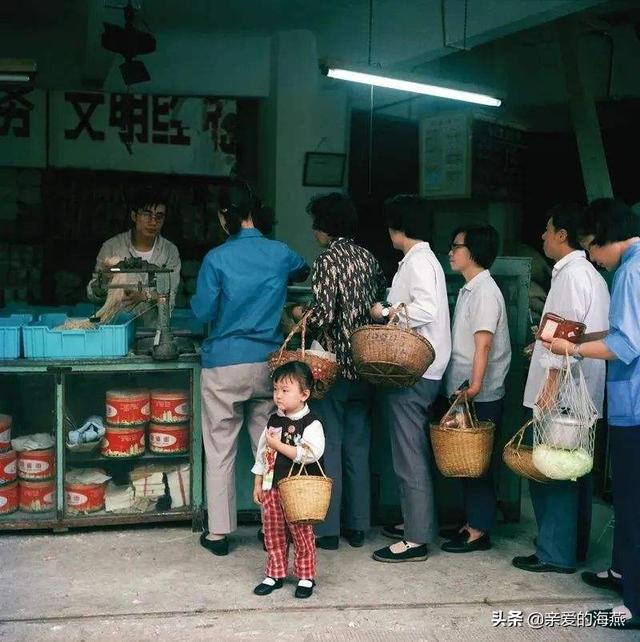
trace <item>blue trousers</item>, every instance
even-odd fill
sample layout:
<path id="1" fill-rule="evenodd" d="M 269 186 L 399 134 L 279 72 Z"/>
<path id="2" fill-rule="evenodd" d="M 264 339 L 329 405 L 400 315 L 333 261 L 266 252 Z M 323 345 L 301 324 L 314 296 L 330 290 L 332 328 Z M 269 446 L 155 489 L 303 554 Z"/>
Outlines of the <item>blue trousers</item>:
<path id="1" fill-rule="evenodd" d="M 536 555 L 542 562 L 565 568 L 575 568 L 578 556 L 586 557 L 590 535 L 593 486 L 592 474 L 588 474 L 575 481 L 554 481 L 544 484 L 530 480 L 529 487 L 538 529 Z"/>
<path id="2" fill-rule="evenodd" d="M 468 524 L 471 528 L 486 532 L 490 531 L 495 526 L 497 502 L 495 484 L 496 457 L 492 457 L 490 468 L 486 475 L 480 478 L 462 478 L 465 512 Z M 494 401 L 475 403 L 476 414 L 479 421 L 493 421 L 496 427 L 496 441 L 498 437 L 503 411 L 503 399 Z"/>
<path id="3" fill-rule="evenodd" d="M 325 437 L 325 450 L 324 454 L 325 472 L 333 481 L 332 492 L 329 509 L 325 521 L 314 528 L 316 536 L 336 536 L 340 534 L 341 516 L 341 508 L 344 509 L 343 519 L 345 528 L 356 530 L 367 530 L 370 525 L 370 475 L 369 456 L 371 436 L 370 413 L 373 399 L 374 387 L 359 379 L 355 381 L 339 378 L 322 400 L 311 400 L 310 407 L 322 421 Z"/>
<path id="4" fill-rule="evenodd" d="M 640 426 L 628 427 L 618 427 L 610 426 L 610 437 L 614 509 L 615 519 L 614 550 L 614 570 L 622 574 L 624 603 L 634 616 L 640 616 L 640 475 L 639 471 L 640 459 Z"/>

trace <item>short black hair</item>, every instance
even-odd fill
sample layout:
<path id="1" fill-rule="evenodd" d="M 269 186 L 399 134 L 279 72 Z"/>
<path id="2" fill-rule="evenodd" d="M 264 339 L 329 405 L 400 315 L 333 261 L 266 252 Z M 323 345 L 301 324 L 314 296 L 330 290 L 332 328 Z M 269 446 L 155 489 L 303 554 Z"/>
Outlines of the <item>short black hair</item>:
<path id="1" fill-rule="evenodd" d="M 169 208 L 170 193 L 168 189 L 162 185 L 154 184 L 146 184 L 136 187 L 128 196 L 127 203 L 130 211 L 137 211 L 149 206 L 158 205 L 165 205 L 167 212 Z"/>
<path id="2" fill-rule="evenodd" d="M 306 211 L 312 218 L 312 228 L 333 237 L 341 237 L 354 238 L 358 225 L 358 218 L 356 209 L 351 199 L 343 194 L 335 192 L 327 195 L 321 195 L 313 197 L 306 207 Z"/>
<path id="3" fill-rule="evenodd" d="M 240 231 L 242 222 L 247 220 L 252 217 L 254 213 L 262 208 L 262 203 L 254 194 L 248 184 L 222 186 L 220 190 L 218 199 L 220 211 L 224 217 L 229 235 L 237 234 Z M 261 220 L 260 224 L 262 228 L 269 228 Z"/>
<path id="4" fill-rule="evenodd" d="M 565 230 L 567 235 L 567 243 L 573 250 L 581 249 L 580 242 L 580 230 L 582 226 L 584 218 L 584 207 L 574 203 L 561 203 L 551 208 L 547 213 L 548 219 L 550 219 L 556 231 Z"/>
<path id="5" fill-rule="evenodd" d="M 313 391 L 314 381 L 312 372 L 309 366 L 305 363 L 301 361 L 290 361 L 276 368 L 272 375 L 272 381 L 275 383 L 285 379 L 290 379 L 296 381 L 300 386 L 302 390 L 306 390 Z"/>
<path id="6" fill-rule="evenodd" d="M 640 219 L 631 208 L 621 201 L 610 198 L 601 198 L 593 201 L 586 209 L 580 231 L 580 237 L 594 235 L 593 244 L 601 246 L 629 239 L 640 235 Z"/>
<path id="7" fill-rule="evenodd" d="M 399 194 L 385 201 L 384 210 L 388 228 L 403 232 L 409 238 L 427 241 L 431 239 L 433 227 L 433 213 L 426 199 L 413 194 Z"/>
<path id="8" fill-rule="evenodd" d="M 464 243 L 468 250 L 473 261 L 479 266 L 485 269 L 489 269 L 494 262 L 498 252 L 498 245 L 499 239 L 497 231 L 493 226 L 486 224 L 473 224 L 471 225 L 461 226 L 454 231 L 452 237 L 452 242 L 458 234 L 463 233 L 465 237 Z"/>

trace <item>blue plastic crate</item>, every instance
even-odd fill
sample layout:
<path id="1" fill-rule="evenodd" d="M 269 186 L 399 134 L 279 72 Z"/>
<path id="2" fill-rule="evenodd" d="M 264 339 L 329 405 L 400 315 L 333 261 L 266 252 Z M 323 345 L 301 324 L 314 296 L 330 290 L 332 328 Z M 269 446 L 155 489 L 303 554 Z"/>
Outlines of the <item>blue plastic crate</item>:
<path id="1" fill-rule="evenodd" d="M 172 329 L 187 329 L 197 336 L 204 337 L 208 335 L 207 324 L 202 322 L 197 319 L 189 308 L 175 308 L 171 314 L 171 320 L 170 324 Z"/>
<path id="2" fill-rule="evenodd" d="M 33 315 L 13 313 L 7 316 L 0 317 L 0 359 L 12 359 L 21 357 L 22 337 L 22 327 L 33 320 Z"/>
<path id="3" fill-rule="evenodd" d="M 134 338 L 135 331 L 131 315 L 123 313 L 118 314 L 111 324 L 98 326 L 96 330 L 55 330 L 54 328 L 64 323 L 70 317 L 65 313 L 42 314 L 37 321 L 23 327 L 24 352 L 25 358 L 40 359 L 71 359 L 94 358 L 109 358 L 125 356 Z"/>

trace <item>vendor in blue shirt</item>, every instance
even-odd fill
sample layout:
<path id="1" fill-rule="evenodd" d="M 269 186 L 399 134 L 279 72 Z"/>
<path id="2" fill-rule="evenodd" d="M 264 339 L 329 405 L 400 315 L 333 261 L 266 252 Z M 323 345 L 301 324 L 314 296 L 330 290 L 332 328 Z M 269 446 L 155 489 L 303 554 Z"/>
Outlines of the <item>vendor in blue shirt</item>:
<path id="1" fill-rule="evenodd" d="M 273 410 L 272 386 L 267 365 L 268 356 L 282 345 L 280 321 L 286 298 L 286 289 L 289 281 L 304 281 L 311 270 L 304 259 L 283 243 L 266 238 L 254 225 L 259 221 L 264 222 L 264 210 L 247 190 L 231 186 L 221 192 L 219 220 L 229 237 L 223 244 L 211 250 L 205 257 L 198 276 L 196 292 L 191 301 L 191 309 L 200 321 L 212 323 L 210 333 L 202 347 L 202 371 L 201 378 L 203 439 L 206 457 L 206 481 L 208 513 L 208 529 L 200 538 L 201 544 L 216 555 L 228 554 L 228 535 L 236 529 L 235 462 L 239 434 L 245 419 L 249 429 L 254 455 L 262 432 Z"/>
<path id="2" fill-rule="evenodd" d="M 603 573 L 584 573 L 583 580 L 592 585 L 616 589 L 621 585 L 624 603 L 607 612 L 610 623 L 618 628 L 629 629 L 640 629 L 640 221 L 628 206 L 614 199 L 598 199 L 587 208 L 581 242 L 593 261 L 610 271 L 614 271 L 609 318 L 610 330 L 604 339 L 575 344 L 557 339 L 546 346 L 557 354 L 567 354 L 579 358 L 601 359 L 609 361 L 607 384 L 615 529 L 612 567 Z"/>

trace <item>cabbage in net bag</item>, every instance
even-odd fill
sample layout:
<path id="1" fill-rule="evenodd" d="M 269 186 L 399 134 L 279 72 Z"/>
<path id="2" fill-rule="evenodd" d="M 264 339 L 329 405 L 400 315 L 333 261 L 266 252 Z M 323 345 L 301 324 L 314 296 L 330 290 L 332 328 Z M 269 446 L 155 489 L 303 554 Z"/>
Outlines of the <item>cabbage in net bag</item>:
<path id="1" fill-rule="evenodd" d="M 592 400 L 579 362 L 573 363 L 566 355 L 559 370 L 555 371 L 548 367 L 534 411 L 534 443 L 532 457 L 533 464 L 541 473 L 554 480 L 574 480 L 589 473 L 593 466 L 595 427 L 598 415 L 597 410 Z"/>

